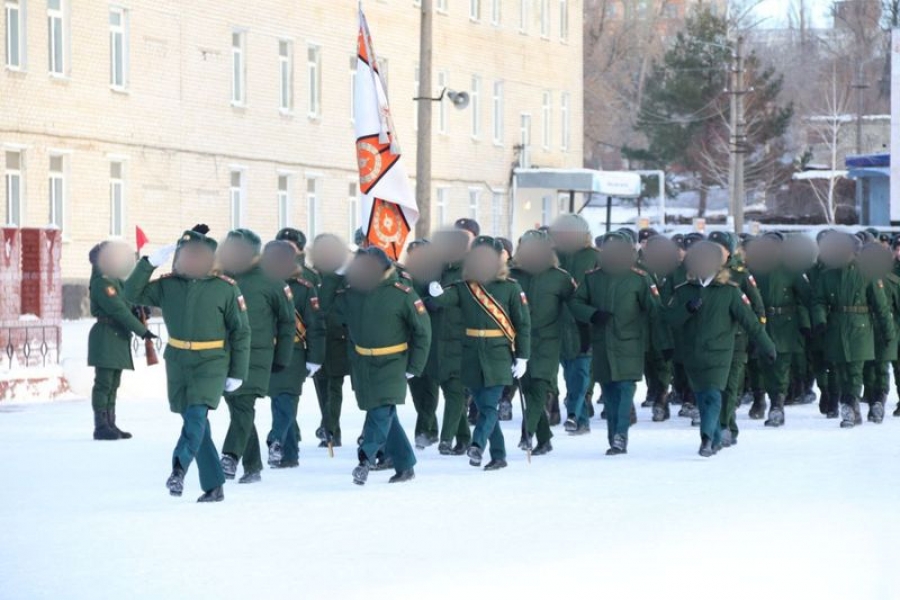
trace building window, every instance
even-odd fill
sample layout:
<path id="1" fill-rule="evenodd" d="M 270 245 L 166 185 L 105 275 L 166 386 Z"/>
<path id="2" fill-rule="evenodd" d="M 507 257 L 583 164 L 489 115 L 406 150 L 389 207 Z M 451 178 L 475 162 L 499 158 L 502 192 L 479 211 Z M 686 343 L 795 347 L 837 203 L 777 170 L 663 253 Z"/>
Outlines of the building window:
<path id="1" fill-rule="evenodd" d="M 65 27 L 66 24 L 63 4 L 64 0 L 48 0 L 47 4 L 48 30 L 48 43 L 49 71 L 51 75 L 62 76 L 66 75 L 66 45 L 67 41 Z"/>
<path id="2" fill-rule="evenodd" d="M 21 152 L 13 151 L 6 151 L 5 156 L 6 219 L 6 225 L 17 227 L 22 225 L 22 221 L 24 198 L 24 192 L 22 186 L 22 166 L 23 156 Z"/>
<path id="3" fill-rule="evenodd" d="M 564 92 L 561 95 L 560 103 L 561 101 L 561 149 L 566 152 L 569 148 L 569 108 L 570 98 L 568 93 Z"/>
<path id="4" fill-rule="evenodd" d="M 549 38 L 550 32 L 550 17 L 549 0 L 540 0 L 540 35 L 544 38 Z"/>
<path id="5" fill-rule="evenodd" d="M 356 103 L 355 92 L 357 76 L 358 60 L 357 56 L 350 56 L 350 119 L 351 123 L 355 123 Z"/>
<path id="6" fill-rule="evenodd" d="M 503 230 L 502 220 L 503 216 L 503 203 L 504 193 L 497 191 L 493 191 L 491 198 L 491 225 L 492 235 L 496 236 L 500 235 Z"/>
<path id="7" fill-rule="evenodd" d="M 524 113 L 520 114 L 520 143 L 521 147 L 520 162 L 520 166 L 523 168 L 529 168 L 531 164 L 530 159 L 531 133 L 531 115 Z"/>
<path id="8" fill-rule="evenodd" d="M 493 140 L 495 144 L 502 145 L 504 132 L 503 125 L 503 82 L 497 80 L 493 85 L 492 109 L 493 131 Z"/>
<path id="9" fill-rule="evenodd" d="M 356 181 L 350 181 L 348 184 L 348 240 L 354 240 L 356 230 L 360 227 L 360 214 L 358 190 L 358 185 Z"/>
<path id="10" fill-rule="evenodd" d="M 520 5 L 519 16 L 519 31 L 524 34 L 527 34 L 528 30 L 528 5 L 533 0 L 520 0 L 519 5 Z"/>
<path id="11" fill-rule="evenodd" d="M 559 0 L 559 15 L 560 23 L 559 21 L 560 40 L 567 43 L 569 35 L 569 17 L 568 0 Z"/>
<path id="12" fill-rule="evenodd" d="M 437 218 L 436 226 L 442 226 L 446 223 L 447 203 L 449 195 L 449 188 L 443 187 L 438 187 L 437 190 L 436 199 L 435 214 Z"/>
<path id="13" fill-rule="evenodd" d="M 6 66 L 11 69 L 18 70 L 25 69 L 25 36 L 26 30 L 25 25 L 25 0 L 9 0 L 5 1 Z"/>
<path id="14" fill-rule="evenodd" d="M 543 196 L 542 200 L 541 217 L 541 221 L 542 225 L 547 225 L 551 223 L 552 219 L 552 208 L 553 200 L 551 196 Z"/>
<path id="15" fill-rule="evenodd" d="M 51 155 L 49 159 L 49 178 L 48 182 L 49 198 L 49 225 L 58 229 L 63 229 L 65 210 L 65 157 L 61 155 Z"/>
<path id="16" fill-rule="evenodd" d="M 290 177 L 287 175 L 278 175 L 278 182 L 277 203 L 278 213 L 278 223 L 279 229 L 290 226 L 292 221 L 291 217 L 292 211 L 292 207 L 290 191 Z"/>
<path id="17" fill-rule="evenodd" d="M 233 105 L 244 105 L 246 102 L 246 67 L 245 55 L 246 43 L 246 32 L 240 31 L 234 31 L 232 34 L 232 96 L 231 100 Z"/>
<path id="18" fill-rule="evenodd" d="M 281 40 L 278 42 L 279 56 L 279 107 L 281 111 L 287 113 L 292 111 L 293 107 L 293 43 L 287 40 Z"/>
<path id="19" fill-rule="evenodd" d="M 549 150 L 551 143 L 551 129 L 552 101 L 551 92 L 545 90 L 542 95 L 542 146 L 544 150 Z"/>
<path id="20" fill-rule="evenodd" d="M 480 21 L 481 17 L 481 0 L 469 0 L 469 16 L 471 20 L 476 22 Z"/>
<path id="21" fill-rule="evenodd" d="M 121 8 L 115 7 L 110 9 L 109 16 L 110 48 L 110 85 L 117 89 L 125 89 L 127 85 L 128 52 L 127 29 L 127 12 Z"/>
<path id="22" fill-rule="evenodd" d="M 448 122 L 448 102 L 446 98 L 446 94 L 444 94 L 439 104 L 439 125 L 438 130 L 440 134 L 448 134 L 449 123 Z M 438 86 L 441 90 L 445 90 L 448 85 L 448 75 L 446 71 L 442 71 L 438 73 Z"/>
<path id="23" fill-rule="evenodd" d="M 124 163 L 115 161 L 110 163 L 110 235 L 122 237 L 125 227 L 125 214 Z"/>
<path id="24" fill-rule="evenodd" d="M 480 106 L 481 84 L 481 77 L 475 74 L 472 78 L 470 94 L 470 104 L 469 109 L 471 113 L 471 134 L 474 139 L 480 138 L 481 132 L 481 115 Z"/>
<path id="25" fill-rule="evenodd" d="M 319 222 L 320 218 L 319 213 L 318 188 L 318 180 L 311 177 L 307 179 L 307 232 L 309 239 L 313 239 L 319 234 Z"/>
<path id="26" fill-rule="evenodd" d="M 479 217 L 479 206 L 480 196 L 481 192 L 480 189 L 469 189 L 469 218 L 477 221 Z"/>
<path id="27" fill-rule="evenodd" d="M 311 118 L 319 118 L 321 115 L 321 48 L 316 45 L 309 45 L 307 55 L 307 74 L 308 96 L 308 116 Z"/>
<path id="28" fill-rule="evenodd" d="M 229 206 L 231 225 L 230 229 L 235 229 L 242 226 L 243 217 L 244 195 L 245 191 L 244 186 L 244 175 L 243 171 L 237 170 L 230 171 Z"/>
<path id="29" fill-rule="evenodd" d="M 436 5 L 436 7 L 437 11 L 445 13 L 448 11 L 448 0 L 437 0 Z"/>
<path id="30" fill-rule="evenodd" d="M 499 26 L 501 22 L 501 0 L 492 0 L 491 7 L 491 23 L 495 26 Z"/>

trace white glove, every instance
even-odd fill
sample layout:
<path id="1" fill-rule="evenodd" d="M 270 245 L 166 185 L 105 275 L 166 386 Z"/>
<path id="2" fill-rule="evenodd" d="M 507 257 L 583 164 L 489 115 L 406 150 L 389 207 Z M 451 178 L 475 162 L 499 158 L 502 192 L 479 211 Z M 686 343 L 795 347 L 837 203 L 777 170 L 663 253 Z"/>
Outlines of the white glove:
<path id="1" fill-rule="evenodd" d="M 430 283 L 428 289 L 430 296 L 435 297 L 439 297 L 444 293 L 444 289 L 439 282 L 435 281 Z"/>
<path id="2" fill-rule="evenodd" d="M 406 373 L 405 375 L 407 380 L 409 380 L 416 376 L 410 373 Z"/>
<path id="3" fill-rule="evenodd" d="M 306 365 L 307 372 L 309 377 L 315 376 L 317 372 L 321 369 L 322 365 L 308 362 Z"/>
<path id="4" fill-rule="evenodd" d="M 173 244 L 160 248 L 148 256 L 148 260 L 151 265 L 156 268 L 166 263 L 175 252 L 177 248 L 177 244 Z"/>
<path id="5" fill-rule="evenodd" d="M 235 391 L 241 387 L 243 383 L 243 380 L 234 378 L 227 377 L 225 383 L 225 392 L 230 393 Z"/>
<path id="6" fill-rule="evenodd" d="M 526 359 L 517 358 L 512 368 L 512 373 L 514 378 L 517 379 L 521 378 L 525 373 L 527 368 L 527 364 L 528 360 Z"/>

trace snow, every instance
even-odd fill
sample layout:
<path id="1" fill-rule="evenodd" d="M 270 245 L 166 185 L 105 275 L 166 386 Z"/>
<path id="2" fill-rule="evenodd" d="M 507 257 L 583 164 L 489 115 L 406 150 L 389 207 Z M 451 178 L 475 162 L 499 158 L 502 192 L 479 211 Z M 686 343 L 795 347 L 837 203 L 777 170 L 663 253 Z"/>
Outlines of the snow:
<path id="1" fill-rule="evenodd" d="M 845 170 L 809 170 L 796 173 L 792 176 L 792 180 L 820 180 L 837 179 L 846 177 L 848 172 Z"/>
<path id="2" fill-rule="evenodd" d="M 301 467 L 283 471 L 266 470 L 259 485 L 226 484 L 224 504 L 198 505 L 194 501 L 200 492 L 195 468 L 189 470 L 184 498 L 170 498 L 164 486 L 181 421 L 167 410 L 163 365 L 147 369 L 137 357 L 138 371 L 124 374 L 118 421 L 136 437 L 126 442 L 93 442 L 88 400 L 0 405 L 0 599 L 208 598 L 418 598 L 699 598 L 724 595 L 731 600 L 777 597 L 829 599 L 896 599 L 900 585 L 896 564 L 900 541 L 900 418 L 847 431 L 819 415 L 815 406 L 788 407 L 786 428 L 774 431 L 740 416 L 740 445 L 708 460 L 697 457 L 698 434 L 684 418 L 653 425 L 647 409 L 640 409 L 627 457 L 607 458 L 603 422 L 595 420 L 592 435 L 570 439 L 557 427 L 553 453 L 529 463 L 517 448 L 519 418 L 504 425 L 511 467 L 493 474 L 469 467 L 464 457 L 440 457 L 434 447 L 420 453 L 415 482 L 396 486 L 386 484 L 389 473 L 373 473 L 365 488 L 352 485 L 350 473 L 356 462 L 353 440 L 364 420 L 346 389 L 344 435 L 347 444 L 330 460 L 312 437 L 319 413 L 311 384 L 301 400 Z M 87 397 L 92 372 L 84 366 L 85 322 L 65 325 L 64 366 L 75 393 Z M 221 445 L 229 419 L 224 405 L 212 415 L 213 441 Z M 267 402 L 259 401 L 257 423 L 262 437 L 271 423 Z M 414 410 L 409 403 L 399 411 L 408 433 L 413 432 Z"/>

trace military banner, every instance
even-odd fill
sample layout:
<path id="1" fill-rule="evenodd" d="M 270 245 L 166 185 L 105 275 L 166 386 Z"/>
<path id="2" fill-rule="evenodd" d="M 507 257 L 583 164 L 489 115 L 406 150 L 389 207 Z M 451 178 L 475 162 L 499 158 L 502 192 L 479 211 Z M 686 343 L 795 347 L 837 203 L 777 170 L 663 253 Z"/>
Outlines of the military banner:
<path id="1" fill-rule="evenodd" d="M 382 248 L 392 259 L 397 260 L 404 247 L 406 238 L 418 219 L 418 212 L 414 196 L 402 161 L 383 80 L 379 69 L 368 26 L 364 14 L 360 8 L 359 22 L 357 71 L 354 92 L 356 147 L 360 182 L 362 223 L 369 244 Z"/>

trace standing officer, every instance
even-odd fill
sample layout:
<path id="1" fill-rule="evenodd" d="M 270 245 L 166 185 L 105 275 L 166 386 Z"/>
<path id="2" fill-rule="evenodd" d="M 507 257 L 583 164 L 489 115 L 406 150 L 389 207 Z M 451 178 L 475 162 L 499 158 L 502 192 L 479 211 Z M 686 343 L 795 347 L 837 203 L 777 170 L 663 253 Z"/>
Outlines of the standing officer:
<path id="1" fill-rule="evenodd" d="M 314 284 L 302 277 L 302 268 L 295 258 L 295 248 L 287 241 L 274 241 L 267 244 L 263 252 L 262 268 L 271 279 L 285 281 L 289 287 L 293 300 L 294 318 L 294 345 L 290 366 L 271 375 L 268 394 L 271 399 L 272 415 L 272 428 L 267 436 L 268 454 L 268 464 L 274 468 L 294 467 L 298 465 L 299 442 L 301 438 L 297 418 L 298 407 L 303 384 L 308 374 L 313 377 L 320 368 L 324 358 L 324 323 L 320 317 L 319 304 Z"/>
<path id="2" fill-rule="evenodd" d="M 260 265 L 261 239 L 253 232 L 246 229 L 237 229 L 229 232 L 219 251 L 219 261 L 227 275 L 234 278 L 242 291 L 247 308 L 247 314 L 251 329 L 251 351 L 249 372 L 240 388 L 225 395 L 231 419 L 222 450 L 222 466 L 226 479 L 234 479 L 238 460 L 243 459 L 244 474 L 238 483 L 254 483 L 261 480 L 262 461 L 258 436 L 255 424 L 255 401 L 268 394 L 271 374 L 281 372 L 291 364 L 295 326 L 292 291 L 288 285 L 265 274 Z"/>
<path id="3" fill-rule="evenodd" d="M 132 332 L 145 340 L 157 338 L 139 319 L 133 315 L 130 304 L 124 297 L 124 278 L 130 273 L 134 264 L 133 252 L 122 242 L 108 241 L 95 246 L 89 254 L 92 270 L 90 284 L 90 314 L 97 319 L 89 334 L 88 353 L 88 365 L 95 368 L 95 376 L 92 391 L 92 405 L 94 413 L 94 426 L 93 439 L 98 440 L 130 439 L 133 435 L 118 428 L 116 424 L 116 399 L 123 369 L 134 370 L 131 349 Z"/>
<path id="4" fill-rule="evenodd" d="M 133 303 L 161 308 L 169 339 L 164 353 L 170 409 L 183 417 L 183 427 L 172 457 L 172 472 L 166 484 L 172 496 L 182 496 L 185 472 L 196 458 L 203 493 L 198 502 L 216 502 L 224 499 L 222 487 L 225 479 L 210 432 L 208 410 L 218 407 L 223 391 L 232 392 L 239 388 L 248 371 L 250 351 L 250 330 L 246 315 L 246 304 L 234 280 L 212 274 L 217 243 L 205 234 L 210 230 L 204 225 L 198 225 L 183 234 L 177 245 L 165 247 L 139 262 L 125 284 L 126 298 Z M 153 270 L 165 263 L 177 249 L 173 273 L 151 282 Z"/>
<path id="5" fill-rule="evenodd" d="M 373 246 L 359 251 L 347 270 L 348 287 L 337 294 L 336 315 L 347 327 L 351 345 L 351 376 L 359 408 L 367 413 L 361 443 L 358 454 L 360 462 L 353 472 L 354 483 L 364 486 L 378 454 L 383 453 L 385 462 L 392 463 L 397 472 L 390 480 L 390 484 L 414 479 L 415 454 L 397 416 L 396 406 L 404 404 L 407 390 L 407 380 L 422 373 L 427 361 L 431 338 L 431 325 L 423 302 L 414 291 L 399 280 L 391 261 L 381 249 Z"/>

